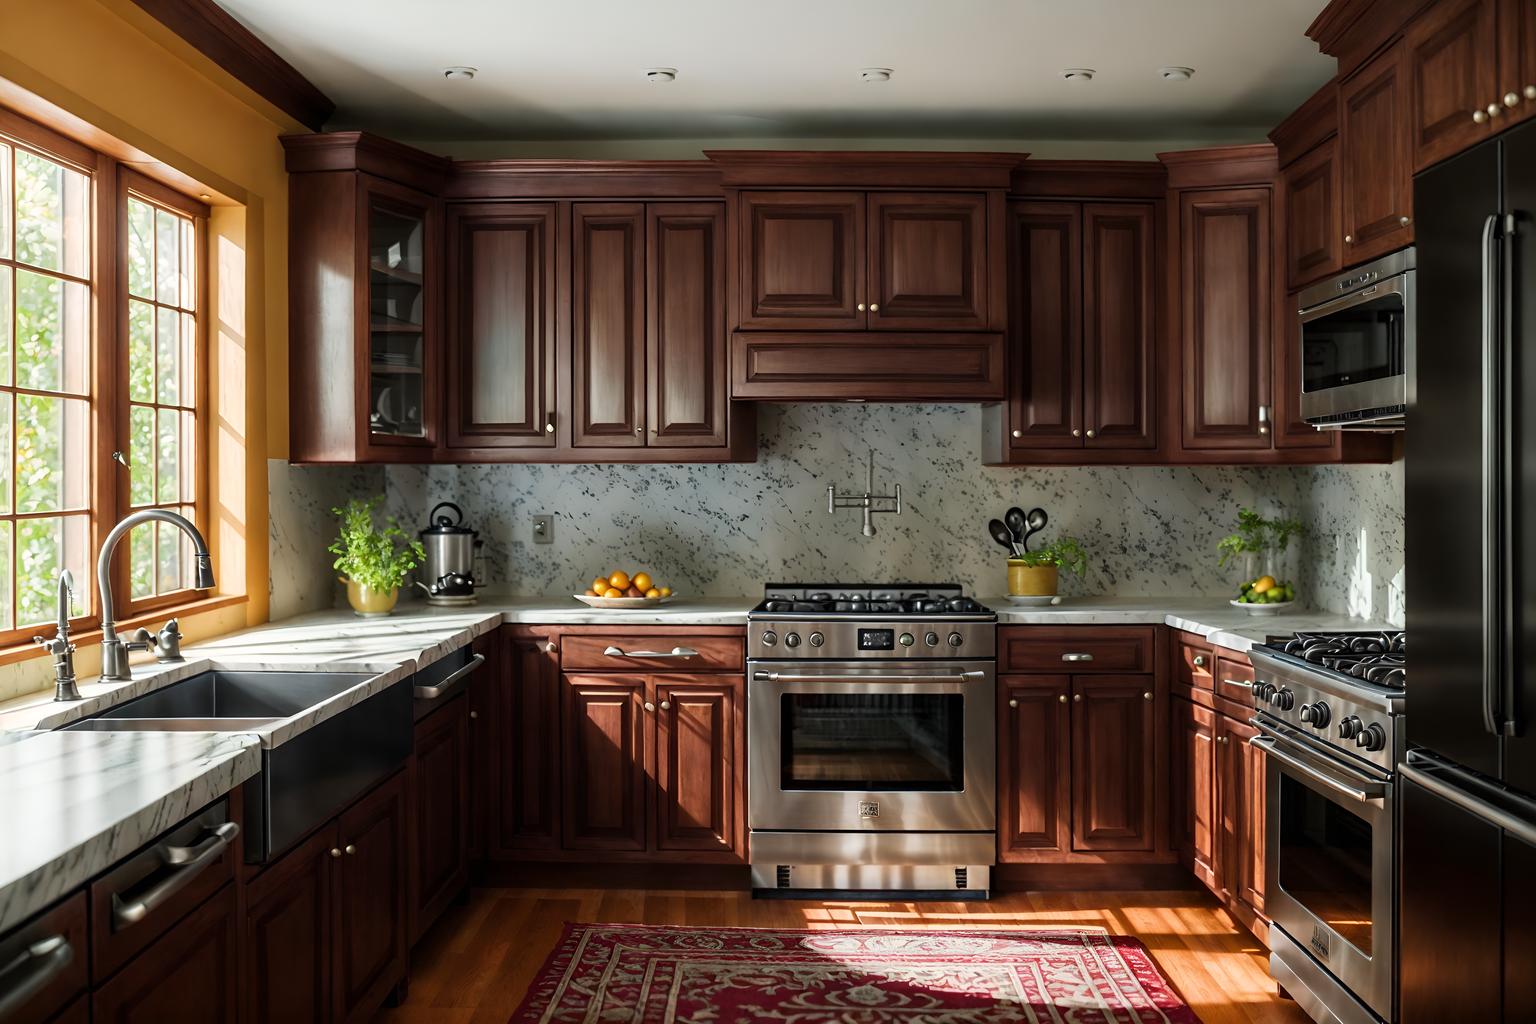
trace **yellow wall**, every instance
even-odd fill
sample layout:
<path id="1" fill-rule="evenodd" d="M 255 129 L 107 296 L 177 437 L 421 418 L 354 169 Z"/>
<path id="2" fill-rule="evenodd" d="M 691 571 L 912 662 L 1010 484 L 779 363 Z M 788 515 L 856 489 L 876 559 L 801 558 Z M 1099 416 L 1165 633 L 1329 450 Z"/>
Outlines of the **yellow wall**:
<path id="1" fill-rule="evenodd" d="M 287 186 L 279 135 L 305 129 L 222 71 L 127 0 L 0 0 L 0 76 L 210 187 L 217 199 L 210 221 L 210 350 L 215 356 L 209 387 L 214 406 L 209 442 L 216 483 L 210 524 L 225 591 L 243 589 L 250 599 L 240 614 L 216 613 L 182 622 L 189 638 L 266 620 L 268 588 L 267 458 L 287 456 Z M 18 681 L 0 679 L 0 696 L 31 688 Z"/>

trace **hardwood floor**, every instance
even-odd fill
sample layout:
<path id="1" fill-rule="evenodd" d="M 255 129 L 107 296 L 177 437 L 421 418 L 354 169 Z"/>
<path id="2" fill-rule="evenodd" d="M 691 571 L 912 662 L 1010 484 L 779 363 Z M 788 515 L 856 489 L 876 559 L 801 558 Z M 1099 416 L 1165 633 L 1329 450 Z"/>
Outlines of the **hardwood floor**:
<path id="1" fill-rule="evenodd" d="M 1267 952 L 1205 894 L 1193 892 L 1008 893 L 986 903 L 934 903 L 753 900 L 746 892 L 497 889 L 474 889 L 467 900 L 449 910 L 413 953 L 409 998 L 403 1006 L 380 1013 L 378 1024 L 506 1024 L 567 921 L 832 929 L 849 926 L 976 928 L 1102 926 L 1111 932 L 1141 938 L 1172 983 L 1205 1024 L 1308 1024 L 1308 1018 L 1291 1002 L 1281 999 L 1266 970 Z"/>

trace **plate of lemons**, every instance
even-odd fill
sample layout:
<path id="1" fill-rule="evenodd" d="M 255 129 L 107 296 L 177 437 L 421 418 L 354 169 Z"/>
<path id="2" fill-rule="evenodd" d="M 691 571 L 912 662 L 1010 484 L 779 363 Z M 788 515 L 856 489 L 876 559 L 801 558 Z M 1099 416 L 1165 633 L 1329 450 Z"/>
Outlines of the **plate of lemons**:
<path id="1" fill-rule="evenodd" d="M 623 570 L 615 570 L 605 576 L 595 576 L 583 594 L 572 595 L 575 599 L 591 607 L 612 609 L 639 608 L 669 603 L 674 597 L 671 587 L 660 585 L 647 571 L 639 571 L 632 574 Z"/>
<path id="2" fill-rule="evenodd" d="M 1241 585 L 1239 596 L 1229 602 L 1232 606 L 1243 609 L 1253 615 L 1276 615 L 1295 602 L 1294 588 L 1291 583 L 1278 581 L 1272 575 L 1265 575 Z"/>

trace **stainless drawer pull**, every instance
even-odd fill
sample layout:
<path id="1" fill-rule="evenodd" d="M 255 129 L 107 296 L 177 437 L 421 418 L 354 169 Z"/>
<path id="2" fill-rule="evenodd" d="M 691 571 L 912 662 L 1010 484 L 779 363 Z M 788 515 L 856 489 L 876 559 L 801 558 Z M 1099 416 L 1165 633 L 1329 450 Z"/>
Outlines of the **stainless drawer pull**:
<path id="1" fill-rule="evenodd" d="M 889 675 L 873 672 L 858 674 L 786 674 L 758 671 L 753 674 L 754 681 L 782 683 L 847 683 L 870 684 L 959 684 L 974 680 L 986 679 L 986 674 L 980 671 L 970 670 L 950 675 Z"/>
<path id="2" fill-rule="evenodd" d="M 55 980 L 74 960 L 74 948 L 63 934 L 49 937 L 30 944 L 8 963 L 0 967 L 0 1020 L 7 1020 L 23 1009 L 33 996 Z"/>
<path id="3" fill-rule="evenodd" d="M 184 847 L 167 846 L 160 851 L 164 865 L 178 869 L 132 902 L 125 902 L 120 894 L 114 893 L 111 900 L 113 931 L 120 931 L 142 920 L 153 910 L 185 887 L 210 865 L 218 860 L 240 831 L 238 823 L 230 821 L 217 826 L 209 836 L 194 846 Z"/>
<path id="4" fill-rule="evenodd" d="M 1087 662 L 1092 662 L 1094 659 L 1094 655 L 1090 653 L 1064 653 L 1061 657 L 1061 661 L 1070 663 Z"/>
<path id="5" fill-rule="evenodd" d="M 699 651 L 690 648 L 674 647 L 670 652 L 646 651 L 639 650 L 627 652 L 616 646 L 610 645 L 602 653 L 607 656 L 637 658 L 691 658 L 699 656 Z"/>
<path id="6" fill-rule="evenodd" d="M 1249 739 L 1249 744 L 1290 769 L 1344 796 L 1363 802 L 1384 798 L 1386 792 L 1386 784 L 1375 782 L 1359 782 L 1340 778 L 1284 751 L 1273 738 L 1265 735 L 1258 735 Z"/>
<path id="7" fill-rule="evenodd" d="M 1235 687 L 1246 689 L 1251 691 L 1255 685 L 1253 681 L 1247 681 L 1228 678 L 1223 678 L 1222 683 Z"/>
<path id="8" fill-rule="evenodd" d="M 413 695 L 415 699 L 430 700 L 440 697 L 454 687 L 455 684 L 481 667 L 487 659 L 484 654 L 474 653 L 468 663 L 455 670 L 437 684 L 430 686 L 414 686 Z"/>

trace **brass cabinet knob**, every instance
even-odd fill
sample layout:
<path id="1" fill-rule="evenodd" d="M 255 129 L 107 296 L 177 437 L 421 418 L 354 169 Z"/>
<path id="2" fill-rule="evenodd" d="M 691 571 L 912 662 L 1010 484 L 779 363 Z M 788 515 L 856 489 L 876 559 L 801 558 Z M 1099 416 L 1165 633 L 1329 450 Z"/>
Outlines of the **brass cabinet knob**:
<path id="1" fill-rule="evenodd" d="M 1013 438 L 1022 438 L 1023 434 L 1022 430 L 1018 429 L 1014 429 L 1011 433 Z"/>
<path id="2" fill-rule="evenodd" d="M 1150 691 L 1145 691 L 1143 695 L 1144 700 L 1149 702 L 1153 700 L 1155 695 Z"/>
<path id="3" fill-rule="evenodd" d="M 1195 655 L 1193 659 L 1193 665 L 1196 667 L 1204 667 L 1208 661 L 1204 655 Z"/>
<path id="4" fill-rule="evenodd" d="M 862 302 L 858 302 L 856 307 L 858 311 L 862 312 L 866 310 L 866 304 Z"/>
<path id="5" fill-rule="evenodd" d="M 644 427 L 637 427 L 635 430 L 636 435 L 639 436 L 643 435 L 644 431 Z"/>
<path id="6" fill-rule="evenodd" d="M 1506 107 L 1512 108 L 1519 104 L 1521 100 L 1521 94 L 1512 91 L 1505 94 L 1503 98 L 1503 102 Z"/>
<path id="7" fill-rule="evenodd" d="M 548 433 L 552 433 L 555 431 L 555 427 L 552 416 L 546 421 L 545 432 Z"/>
<path id="8" fill-rule="evenodd" d="M 1081 693 L 1076 693 L 1078 694 L 1073 694 L 1073 701 L 1079 703 L 1082 701 L 1082 697 Z"/>
<path id="9" fill-rule="evenodd" d="M 1536 100 L 1536 85 L 1527 85 L 1522 90 L 1524 97 L 1529 100 Z"/>
<path id="10" fill-rule="evenodd" d="M 877 312 L 879 309 L 879 305 L 876 303 L 869 303 L 869 310 L 872 312 Z"/>
<path id="11" fill-rule="evenodd" d="M 1019 701 L 1016 699 L 1010 699 L 1008 703 L 1010 708 L 1017 708 L 1019 705 Z"/>
<path id="12" fill-rule="evenodd" d="M 1058 697 L 1059 702 L 1064 704 L 1067 703 L 1068 697 L 1064 694 L 1060 694 Z"/>
<path id="13" fill-rule="evenodd" d="M 1347 243 L 1353 243 L 1353 238 L 1352 234 L 1346 234 L 1344 237 L 1344 241 Z"/>
<path id="14" fill-rule="evenodd" d="M 1093 429 L 1088 429 L 1085 435 L 1089 438 L 1092 438 L 1096 436 L 1096 431 Z"/>
<path id="15" fill-rule="evenodd" d="M 1405 227 L 1412 223 L 1412 219 L 1408 216 L 1404 215 L 1399 217 L 1399 221 L 1400 225 Z"/>
<path id="16" fill-rule="evenodd" d="M 1486 109 L 1488 116 L 1491 118 L 1498 116 L 1501 111 L 1499 104 L 1495 102 L 1488 105 Z"/>
<path id="17" fill-rule="evenodd" d="M 330 856 L 333 858 L 340 858 L 342 855 L 342 851 L 338 848 L 331 848 L 329 851 Z"/>
<path id="18" fill-rule="evenodd" d="M 1081 437 L 1081 432 L 1080 428 L 1073 427 L 1071 433 L 1073 437 Z"/>
<path id="19" fill-rule="evenodd" d="M 663 700 L 659 703 L 662 710 L 670 710 L 672 706 L 670 700 Z"/>
<path id="20" fill-rule="evenodd" d="M 544 649 L 546 653 L 556 653 L 558 649 L 556 641 L 550 640 L 545 643 Z"/>
<path id="21" fill-rule="evenodd" d="M 647 701 L 643 703 L 643 707 L 646 712 L 655 712 L 655 706 L 651 701 Z"/>
<path id="22" fill-rule="evenodd" d="M 357 850 L 356 846 L 352 844 L 348 844 L 344 848 L 345 853 L 350 856 L 356 854 Z"/>
<path id="23" fill-rule="evenodd" d="M 473 710 L 469 712 L 469 718 L 472 720 L 477 720 L 479 716 L 477 711 Z"/>
<path id="24" fill-rule="evenodd" d="M 1480 109 L 1473 112 L 1472 119 L 1476 124 L 1482 124 L 1487 122 L 1489 116 L 1482 110 Z"/>

